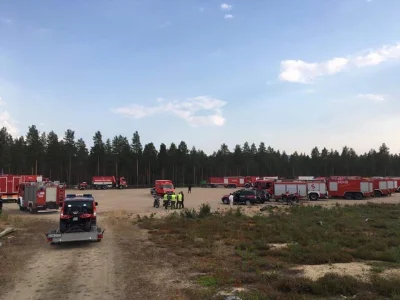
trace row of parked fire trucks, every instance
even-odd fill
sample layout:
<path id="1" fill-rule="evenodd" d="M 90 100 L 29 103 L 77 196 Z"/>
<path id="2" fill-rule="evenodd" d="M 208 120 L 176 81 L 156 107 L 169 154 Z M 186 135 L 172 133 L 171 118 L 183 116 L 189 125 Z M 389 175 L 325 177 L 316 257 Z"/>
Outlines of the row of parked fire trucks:
<path id="1" fill-rule="evenodd" d="M 59 182 L 52 181 L 40 175 L 11 175 L 0 175 L 0 201 L 3 203 L 9 202 L 18 203 L 19 209 L 22 211 L 28 211 L 31 213 L 35 213 L 39 211 L 51 209 L 58 209 L 62 204 L 66 195 L 66 185 Z"/>
<path id="2" fill-rule="evenodd" d="M 236 176 L 238 177 L 211 177 L 208 182 L 201 185 L 204 187 L 222 187 L 233 188 L 242 187 L 249 188 L 253 187 L 257 190 L 265 190 L 270 197 L 277 199 L 289 194 L 296 194 L 300 198 L 307 198 L 314 200 L 330 198 L 361 199 L 373 196 L 378 197 L 391 195 L 393 193 L 400 192 L 400 178 L 378 177 L 367 178 L 358 176 L 340 176 L 320 177 L 300 176 L 294 180 L 290 180 L 277 177 Z"/>

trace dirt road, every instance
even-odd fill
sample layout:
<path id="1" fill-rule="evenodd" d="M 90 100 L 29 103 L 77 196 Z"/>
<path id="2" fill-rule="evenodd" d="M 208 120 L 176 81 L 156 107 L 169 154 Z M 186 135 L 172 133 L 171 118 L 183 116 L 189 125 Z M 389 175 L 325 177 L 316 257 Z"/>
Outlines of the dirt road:
<path id="1" fill-rule="evenodd" d="M 125 222 L 120 220 L 117 224 L 113 224 L 104 217 L 99 217 L 99 223 L 106 230 L 103 242 L 71 244 L 52 246 L 46 243 L 44 234 L 40 240 L 35 239 L 20 247 L 21 251 L 27 247 L 33 247 L 28 251 L 14 254 L 8 258 L 15 260 L 19 259 L 23 260 L 17 265 L 10 263 L 5 267 L 0 265 L 1 272 L 8 273 L 3 280 L 7 282 L 4 287 L 0 287 L 0 299 L 5 300 L 52 300 L 61 297 L 66 300 L 115 299 L 188 299 L 180 292 L 191 285 L 183 280 L 176 280 L 185 277 L 179 275 L 180 269 L 167 258 L 169 253 L 163 253 L 163 250 L 155 247 L 148 241 L 146 232 L 135 227 L 131 221 Z M 16 246 L 9 247 L 0 247 L 0 258 L 2 251 L 17 251 Z"/>
<path id="2" fill-rule="evenodd" d="M 14 288 L 4 295 L 3 300 L 27 299 L 38 300 L 56 299 L 62 295 L 64 299 L 123 299 L 116 280 L 116 274 L 118 270 L 118 264 L 115 263 L 118 252 L 116 252 L 112 229 L 110 230 L 105 240 L 99 243 L 64 245 L 54 246 L 52 247 L 43 240 L 44 244 L 36 254 L 26 259 L 27 265 L 18 276 L 15 280 L 16 283 Z"/>

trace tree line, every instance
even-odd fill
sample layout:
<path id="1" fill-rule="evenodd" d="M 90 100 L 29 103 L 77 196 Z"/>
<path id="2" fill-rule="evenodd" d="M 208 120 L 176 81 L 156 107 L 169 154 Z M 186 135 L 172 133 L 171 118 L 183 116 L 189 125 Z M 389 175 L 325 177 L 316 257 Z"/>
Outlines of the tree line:
<path id="1" fill-rule="evenodd" d="M 196 185 L 211 176 L 281 176 L 287 178 L 293 178 L 297 176 L 329 176 L 333 175 L 386 176 L 400 176 L 400 156 L 389 152 L 388 146 L 384 142 L 377 151 L 372 148 L 368 153 L 358 154 L 352 148 L 345 146 L 340 151 L 332 149 L 314 147 L 309 154 L 295 152 L 289 155 L 285 151 L 280 152 L 262 142 L 258 146 L 246 142 L 242 145 L 236 145 L 232 150 L 224 143 L 213 153 L 209 155 L 194 146 L 190 149 L 184 141 L 167 145 L 162 143 L 157 149 L 153 142 L 142 145 L 139 133 L 135 131 L 130 139 L 121 135 L 116 136 L 112 139 L 104 138 L 99 130 L 93 135 L 93 145 L 89 150 L 83 138 L 76 138 L 75 131 L 68 129 L 61 140 L 53 130 L 48 133 L 39 131 L 36 126 L 32 125 L 25 136 L 13 138 L 4 126 L 0 131 L 0 172 L 8 174 L 38 174 L 73 185 L 83 181 L 91 182 L 91 176 L 125 176 L 129 185 L 144 186 L 151 186 L 156 179 L 171 179 L 178 186 L 190 184 Z"/>

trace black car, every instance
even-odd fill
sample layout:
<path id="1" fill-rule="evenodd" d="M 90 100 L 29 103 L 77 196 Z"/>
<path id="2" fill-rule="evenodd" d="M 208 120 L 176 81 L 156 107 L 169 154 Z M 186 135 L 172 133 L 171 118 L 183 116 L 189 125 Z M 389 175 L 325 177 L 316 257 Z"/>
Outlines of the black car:
<path id="1" fill-rule="evenodd" d="M 236 204 L 244 204 L 248 205 L 253 204 L 257 204 L 259 201 L 257 197 L 257 193 L 256 190 L 252 189 L 241 189 L 232 193 L 234 197 L 233 203 Z M 221 200 L 225 204 L 229 204 L 229 195 L 224 195 Z"/>

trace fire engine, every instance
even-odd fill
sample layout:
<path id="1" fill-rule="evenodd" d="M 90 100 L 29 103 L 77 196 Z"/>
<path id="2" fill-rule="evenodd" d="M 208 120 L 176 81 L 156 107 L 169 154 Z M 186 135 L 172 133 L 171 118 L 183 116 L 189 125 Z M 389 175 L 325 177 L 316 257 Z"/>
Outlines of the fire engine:
<path id="1" fill-rule="evenodd" d="M 373 196 L 374 192 L 373 181 L 368 178 L 364 178 L 357 176 L 333 176 L 327 178 L 327 184 L 329 195 L 333 198 L 337 197 L 344 198 L 348 200 L 354 199 L 359 200 L 363 199 L 364 197 L 368 197 Z"/>
<path id="2" fill-rule="evenodd" d="M 35 212 L 51 209 L 58 209 L 63 202 L 65 198 L 65 187 L 60 187 L 59 185 L 49 182 L 50 183 L 32 182 L 26 182 L 19 185 L 18 189 L 19 193 L 19 199 L 18 204 L 21 211 L 27 210 L 31 213 L 37 213 Z"/>
<path id="3" fill-rule="evenodd" d="M 19 190 L 18 186 L 22 183 L 27 182 L 42 182 L 43 180 L 42 175 L 15 175 L 8 174 L 4 175 L 0 175 L 0 196 L 3 202 L 18 202 L 18 196 Z"/>
<path id="4" fill-rule="evenodd" d="M 175 189 L 173 184 L 171 180 L 156 180 L 155 183 L 154 190 L 155 188 L 155 193 L 160 196 L 164 196 L 164 194 L 173 193 L 175 192 Z"/>
<path id="5" fill-rule="evenodd" d="M 388 196 L 397 191 L 397 180 L 391 178 L 379 177 L 373 177 L 372 180 L 373 181 L 374 193 L 375 197 Z"/>

